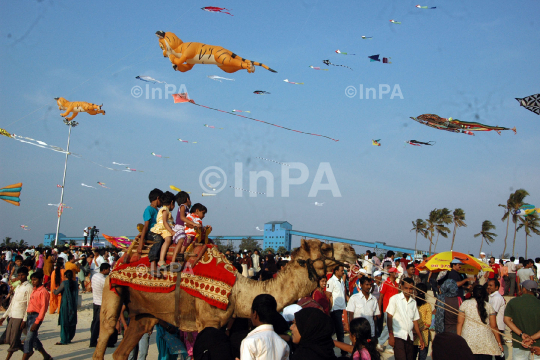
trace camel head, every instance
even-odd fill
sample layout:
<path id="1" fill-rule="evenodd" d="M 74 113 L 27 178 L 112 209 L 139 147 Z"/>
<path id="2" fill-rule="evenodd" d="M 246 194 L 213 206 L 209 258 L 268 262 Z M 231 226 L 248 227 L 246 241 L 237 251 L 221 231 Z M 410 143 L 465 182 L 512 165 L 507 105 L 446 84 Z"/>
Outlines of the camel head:
<path id="1" fill-rule="evenodd" d="M 326 271 L 330 271 L 338 265 L 341 265 L 346 262 L 353 265 L 357 260 L 357 256 L 352 246 L 342 243 L 335 243 L 327 244 L 315 239 L 309 240 L 305 240 L 301 239 L 301 246 L 292 253 L 293 260 L 298 262 L 299 265 L 303 266 L 307 266 L 309 271 L 311 280 L 317 280 L 313 277 L 321 277 L 326 275 Z"/>

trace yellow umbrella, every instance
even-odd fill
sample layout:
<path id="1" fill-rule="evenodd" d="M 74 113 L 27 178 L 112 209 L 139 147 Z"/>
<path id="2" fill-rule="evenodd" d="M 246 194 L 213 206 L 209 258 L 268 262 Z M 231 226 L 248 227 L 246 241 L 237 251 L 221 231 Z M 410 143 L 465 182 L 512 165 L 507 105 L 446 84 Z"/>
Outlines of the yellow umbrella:
<path id="1" fill-rule="evenodd" d="M 476 275 L 480 271 L 489 272 L 493 272 L 493 270 L 489 265 L 482 262 L 473 256 L 472 256 L 458 252 L 448 251 L 432 255 L 416 267 L 419 270 L 424 270 L 426 269 L 432 272 L 448 271 L 451 270 L 450 262 L 455 259 L 459 260 L 463 263 L 459 272 L 471 275 Z"/>

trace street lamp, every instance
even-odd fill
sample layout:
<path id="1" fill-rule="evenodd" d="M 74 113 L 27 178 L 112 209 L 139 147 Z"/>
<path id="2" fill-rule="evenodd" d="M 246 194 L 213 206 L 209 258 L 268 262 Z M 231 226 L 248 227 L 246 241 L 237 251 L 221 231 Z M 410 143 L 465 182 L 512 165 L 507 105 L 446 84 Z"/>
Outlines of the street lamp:
<path id="1" fill-rule="evenodd" d="M 67 144 L 65 164 L 63 176 L 63 180 L 60 200 L 58 213 L 58 217 L 55 241 L 54 245 L 57 246 L 60 226 L 61 216 L 63 208 L 63 200 L 65 185 L 68 158 L 69 152 L 70 138 L 72 127 L 76 127 L 79 123 L 73 120 L 70 121 L 64 118 L 64 123 L 69 126 L 68 140 Z"/>

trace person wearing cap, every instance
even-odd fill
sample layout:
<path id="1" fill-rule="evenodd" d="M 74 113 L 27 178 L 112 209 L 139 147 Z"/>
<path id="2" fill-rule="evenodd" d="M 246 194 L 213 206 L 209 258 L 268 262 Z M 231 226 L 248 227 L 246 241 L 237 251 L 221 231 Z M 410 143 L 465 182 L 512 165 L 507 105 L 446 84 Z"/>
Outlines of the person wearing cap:
<path id="1" fill-rule="evenodd" d="M 507 305 L 504 314 L 504 323 L 509 327 L 512 332 L 513 342 L 513 360 L 525 360 L 530 359 L 531 351 L 523 346 L 522 341 L 528 346 L 540 346 L 540 336 L 535 337 L 540 330 L 540 302 L 535 295 L 538 291 L 538 284 L 531 280 L 526 280 L 520 284 L 522 289 L 522 295 L 510 300 Z M 540 357 L 534 357 L 534 359 L 540 359 Z M 535 338 L 530 338 L 532 334 Z"/>
<path id="2" fill-rule="evenodd" d="M 398 273 L 397 268 L 392 267 L 388 270 L 389 276 L 383 284 L 380 291 L 380 294 L 378 304 L 380 310 L 381 308 L 384 315 L 384 321 L 387 322 L 387 316 L 386 309 L 388 305 L 391 298 L 399 293 L 398 285 L 396 281 L 396 277 Z M 384 344 L 389 338 L 388 326 L 386 325 L 382 331 L 378 339 L 378 343 L 377 348 L 380 351 L 384 351 Z"/>
<path id="3" fill-rule="evenodd" d="M 460 297 L 463 301 L 464 297 L 463 285 L 467 283 L 468 282 L 474 282 L 474 278 L 463 277 L 461 273 L 458 272 L 461 270 L 461 266 L 463 263 L 457 258 L 452 260 L 450 264 L 452 269 L 451 270 L 448 274 L 448 279 L 451 279 L 455 281 L 458 287 L 458 297 Z"/>

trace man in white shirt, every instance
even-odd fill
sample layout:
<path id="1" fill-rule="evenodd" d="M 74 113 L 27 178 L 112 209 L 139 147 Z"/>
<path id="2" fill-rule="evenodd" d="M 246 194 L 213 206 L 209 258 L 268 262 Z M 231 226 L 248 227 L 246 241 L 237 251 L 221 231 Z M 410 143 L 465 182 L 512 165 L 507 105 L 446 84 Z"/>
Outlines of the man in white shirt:
<path id="1" fill-rule="evenodd" d="M 380 316 L 380 312 L 377 299 L 370 293 L 372 288 L 373 280 L 367 277 L 361 277 L 360 282 L 361 292 L 355 294 L 351 296 L 348 302 L 346 310 L 348 315 L 349 324 L 352 319 L 363 317 L 367 319 L 371 326 L 371 337 L 375 338 L 375 319 Z"/>
<path id="2" fill-rule="evenodd" d="M 515 257 L 512 256 L 508 262 L 507 261 L 506 265 L 508 269 L 508 275 L 510 280 L 509 291 L 508 295 L 510 296 L 514 296 L 516 288 L 516 280 L 517 266 L 515 263 Z"/>
<path id="3" fill-rule="evenodd" d="M 531 267 L 535 264 L 531 261 L 525 260 L 523 264 L 524 267 L 520 269 L 517 271 L 518 287 L 518 293 L 521 293 L 521 283 L 528 280 L 533 280 L 534 282 L 534 272 Z"/>
<path id="4" fill-rule="evenodd" d="M 68 253 L 68 248 L 64 248 L 58 255 L 58 257 L 64 259 L 64 263 L 65 265 L 68 261 L 68 256 L 67 251 Z"/>
<path id="5" fill-rule="evenodd" d="M 343 312 L 346 308 L 346 304 L 349 299 L 345 292 L 345 284 L 343 280 L 344 270 L 344 266 L 338 266 L 333 270 L 333 275 L 327 283 L 326 294 L 329 299 L 331 307 L 330 315 L 333 320 L 337 341 L 344 342 L 344 332 L 342 316 L 343 316 Z M 342 355 L 346 356 L 346 352 L 342 350 Z"/>
<path id="6" fill-rule="evenodd" d="M 100 325 L 100 314 L 102 302 L 103 289 L 104 287 L 106 277 L 110 272 L 110 265 L 105 262 L 100 265 L 99 269 L 99 273 L 94 275 L 91 280 L 93 297 L 93 319 L 91 325 L 91 330 L 90 347 L 96 347 L 99 335 Z"/>
<path id="7" fill-rule="evenodd" d="M 101 265 L 102 264 L 107 262 L 103 256 L 104 252 L 104 250 L 95 250 L 94 253 L 94 260 L 93 262 L 95 266 L 93 276 L 101 271 L 99 270 Z"/>
<path id="8" fill-rule="evenodd" d="M 394 347 L 394 356 L 395 360 L 410 360 L 414 358 L 413 329 L 420 340 L 420 350 L 423 350 L 425 346 L 418 324 L 420 318 L 416 303 L 412 297 L 414 285 L 414 281 L 410 278 L 404 278 L 401 282 L 401 287 L 402 293 L 393 296 L 390 300 L 386 310 L 387 314 L 387 323 L 389 334 L 389 345 Z"/>
<path id="9" fill-rule="evenodd" d="M 0 319 L 0 327 L 6 318 L 10 318 L 5 334 L 5 343 L 11 345 L 7 350 L 7 355 L 6 359 L 9 360 L 15 351 L 22 350 L 21 337 L 22 332 L 26 325 L 27 315 L 27 310 L 33 287 L 31 283 L 27 281 L 28 274 L 28 270 L 25 266 L 18 268 L 17 275 L 17 280 L 19 280 L 21 284 L 16 288 L 11 302 L 7 310 Z"/>
<path id="10" fill-rule="evenodd" d="M 277 315 L 277 303 L 274 297 L 268 294 L 260 294 L 253 301 L 250 316 L 252 323 L 255 327 L 241 343 L 240 352 L 240 360 L 285 360 L 289 358 L 289 347 L 285 341 L 275 332 L 271 322 L 272 318 Z"/>
<path id="11" fill-rule="evenodd" d="M 503 333 L 505 332 L 506 326 L 504 322 L 504 314 L 506 307 L 506 302 L 502 295 L 499 293 L 499 289 L 500 285 L 497 279 L 491 278 L 493 279 L 488 279 L 487 287 L 487 291 L 489 295 L 489 303 L 493 308 L 497 314 L 496 316 L 497 326 L 500 332 Z M 504 360 L 504 357 L 499 356 L 495 356 L 495 360 Z"/>
<path id="12" fill-rule="evenodd" d="M 85 246 L 87 245 L 87 241 L 89 232 L 89 227 L 85 227 L 83 231 L 84 240 L 84 244 Z"/>

